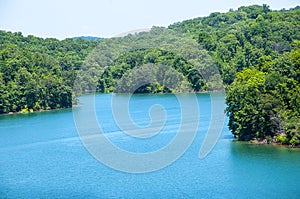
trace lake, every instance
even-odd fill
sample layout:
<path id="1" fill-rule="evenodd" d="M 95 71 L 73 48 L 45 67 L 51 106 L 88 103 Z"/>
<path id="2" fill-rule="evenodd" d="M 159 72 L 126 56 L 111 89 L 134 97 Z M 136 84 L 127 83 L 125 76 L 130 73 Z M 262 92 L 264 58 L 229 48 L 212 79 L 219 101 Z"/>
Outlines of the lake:
<path id="1" fill-rule="evenodd" d="M 189 108 L 199 110 L 199 121 L 194 120 L 193 114 L 189 117 L 192 125 L 197 122 L 197 132 L 190 145 L 180 158 L 163 168 L 152 172 L 142 173 L 129 173 L 116 170 L 99 161 L 85 148 L 76 128 L 73 116 L 84 107 L 84 103 L 73 110 L 69 109 L 26 114 L 8 115 L 0 115 L 0 198 L 300 198 L 300 150 L 266 145 L 253 145 L 246 143 L 235 142 L 227 126 L 227 117 L 220 136 L 211 152 L 203 159 L 199 159 L 199 151 L 203 143 L 211 121 L 211 99 L 209 94 L 196 94 L 198 106 Z M 175 95 L 168 94 L 146 95 L 134 95 L 130 100 L 129 111 L 132 120 L 139 128 L 148 127 L 152 121 L 148 111 L 154 104 L 164 108 L 165 121 L 159 133 L 151 137 L 141 139 L 133 137 L 123 133 L 114 118 L 111 104 L 112 94 L 100 94 L 95 96 L 95 111 L 99 124 L 108 140 L 115 145 L 124 150 L 133 153 L 144 154 L 162 149 L 175 138 L 182 121 L 180 104 Z M 188 100 L 190 96 L 186 95 L 182 97 Z M 223 112 L 218 118 L 225 117 Z M 85 96 L 80 99 L 84 102 Z M 223 94 L 219 94 L 221 100 Z M 115 97 L 125 97 L 121 95 Z"/>

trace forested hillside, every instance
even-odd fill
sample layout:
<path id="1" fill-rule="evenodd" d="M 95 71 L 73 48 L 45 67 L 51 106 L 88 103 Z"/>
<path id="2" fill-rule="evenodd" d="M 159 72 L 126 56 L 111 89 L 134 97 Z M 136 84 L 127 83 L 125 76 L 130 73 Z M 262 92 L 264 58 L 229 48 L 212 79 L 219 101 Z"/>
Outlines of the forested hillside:
<path id="1" fill-rule="evenodd" d="M 150 63 L 153 67 L 153 73 L 158 74 L 153 76 L 151 83 L 147 83 L 133 92 L 138 93 L 151 93 L 190 92 L 192 88 L 196 92 L 208 90 L 218 90 L 222 85 L 222 81 L 217 69 L 207 51 L 200 46 L 196 41 L 172 30 L 160 27 L 153 27 L 150 31 L 128 36 L 108 39 L 103 40 L 90 54 L 86 59 L 77 75 L 77 81 L 75 85 L 76 94 L 90 92 L 95 90 L 104 93 L 116 92 L 127 93 L 132 93 L 131 88 L 135 87 L 138 83 L 149 78 L 148 71 L 135 71 Z M 201 75 L 209 76 L 210 71 L 215 73 L 208 83 Z M 179 87 L 171 89 L 164 85 L 172 85 L 177 83 Z M 128 79 L 122 84 L 120 81 L 124 78 Z M 138 72 L 138 78 L 133 73 Z M 169 77 L 172 72 L 173 77 Z M 175 82 L 176 78 L 179 81 Z"/>
<path id="2" fill-rule="evenodd" d="M 195 39 L 207 49 L 217 64 L 224 82 L 227 86 L 226 102 L 228 106 L 226 111 L 229 118 L 229 128 L 239 140 L 250 140 L 254 138 L 267 142 L 278 142 L 286 144 L 296 145 L 300 145 L 300 12 L 299 7 L 289 10 L 271 11 L 267 5 L 257 6 L 241 7 L 235 11 L 231 10 L 226 13 L 212 13 L 211 16 L 189 20 L 171 25 L 170 28 L 186 33 Z"/>
<path id="3" fill-rule="evenodd" d="M 75 41 L 72 39 L 66 39 L 61 41 L 51 38 L 44 39 L 33 36 L 24 37 L 20 32 L 15 33 L 0 31 L 0 113 L 16 112 L 23 111 L 23 112 L 70 107 L 72 106 L 72 89 L 76 71 L 80 68 L 83 61 L 89 52 L 95 47 L 97 43 L 79 39 Z"/>
<path id="4" fill-rule="evenodd" d="M 294 145 L 300 145 L 300 12 L 299 7 L 289 10 L 271 11 L 267 5 L 259 6 L 255 5 L 232 10 L 226 13 L 213 13 L 206 17 L 197 18 L 170 25 L 167 29 L 185 36 L 188 39 L 180 38 L 162 28 L 155 27 L 148 33 L 141 33 L 120 38 L 105 39 L 100 41 L 88 41 L 81 38 L 75 39 L 67 39 L 60 41 L 56 39 L 43 39 L 32 36 L 23 37 L 21 33 L 15 33 L 0 31 L 0 114 L 2 113 L 71 107 L 73 98 L 72 94 L 75 77 L 79 73 L 80 86 L 76 88 L 79 93 L 83 93 L 91 91 L 90 85 L 96 85 L 99 92 L 109 93 L 115 91 L 117 82 L 131 69 L 147 64 L 161 64 L 170 66 L 181 74 L 181 78 L 195 91 L 204 91 L 209 89 L 210 85 L 197 71 L 195 67 L 195 60 L 189 60 L 181 55 L 191 53 L 194 44 L 189 39 L 200 44 L 204 49 L 198 52 L 205 58 L 202 68 L 214 62 L 218 69 L 227 91 L 226 98 L 229 127 L 238 140 L 248 140 L 255 139 Z M 170 89 L 157 82 L 139 88 L 136 92 L 143 93 L 153 93 L 180 92 L 180 89 Z M 166 40 L 170 43 L 176 43 L 174 52 L 158 46 Z M 168 76 L 164 76 L 162 81 L 169 81 Z M 213 87 L 220 87 L 218 81 Z M 182 42 L 182 47 L 178 46 L 178 41 Z M 80 69 L 86 71 L 81 76 Z M 136 48 L 138 43 L 141 48 Z"/>

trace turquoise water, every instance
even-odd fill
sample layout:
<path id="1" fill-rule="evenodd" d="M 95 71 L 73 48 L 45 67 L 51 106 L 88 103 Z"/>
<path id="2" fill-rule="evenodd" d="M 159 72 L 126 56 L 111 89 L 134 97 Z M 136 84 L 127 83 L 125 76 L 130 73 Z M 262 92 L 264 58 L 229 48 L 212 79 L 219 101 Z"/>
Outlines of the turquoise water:
<path id="1" fill-rule="evenodd" d="M 197 134 L 192 144 L 181 158 L 166 168 L 154 172 L 141 174 L 131 174 L 114 170 L 97 161 L 83 146 L 78 136 L 75 126 L 71 109 L 20 115 L 10 115 L 0 116 L 0 198 L 156 198 L 300 198 L 300 150 L 281 147 L 250 145 L 246 143 L 233 142 L 231 134 L 225 124 L 222 134 L 215 147 L 205 159 L 198 159 L 199 151 L 210 121 L 210 98 L 208 94 L 197 94 L 200 113 L 200 121 Z M 132 121 L 141 126 L 148 126 L 149 120 L 148 108 L 155 104 L 161 104 L 165 109 L 167 116 L 166 124 L 161 133 L 149 139 L 139 140 L 123 134 L 113 120 L 110 105 L 111 95 L 96 95 L 97 115 L 103 129 L 114 144 L 126 150 L 133 152 L 143 153 L 160 149 L 173 139 L 180 124 L 180 109 L 178 101 L 174 95 L 136 95 L 131 99 L 130 110 Z"/>

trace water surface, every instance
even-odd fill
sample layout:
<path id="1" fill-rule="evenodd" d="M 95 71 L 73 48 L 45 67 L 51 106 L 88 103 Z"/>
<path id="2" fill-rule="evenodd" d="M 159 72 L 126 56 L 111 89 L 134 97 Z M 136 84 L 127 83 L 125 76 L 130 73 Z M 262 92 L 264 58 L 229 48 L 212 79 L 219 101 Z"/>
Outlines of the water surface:
<path id="1" fill-rule="evenodd" d="M 225 124 L 221 137 L 213 150 L 205 159 L 199 160 L 198 154 L 210 121 L 210 98 L 208 94 L 198 94 L 200 117 L 199 127 L 195 140 L 183 156 L 173 164 L 159 171 L 143 174 L 132 174 L 116 171 L 100 163 L 83 147 L 76 130 L 71 109 L 27 114 L 0 116 L 0 198 L 139 198 L 300 198 L 300 150 L 281 147 L 253 145 L 245 143 L 233 142 L 231 134 Z M 174 95 L 135 95 L 131 100 L 130 111 L 133 121 L 140 126 L 146 126 L 150 123 L 148 109 L 154 104 L 160 104 L 164 107 L 167 114 L 166 124 L 159 135 L 144 140 L 136 139 L 122 133 L 114 121 L 110 106 L 111 95 L 96 95 L 97 115 L 103 129 L 114 144 L 128 151 L 141 153 L 158 150 L 173 139 L 180 124 L 180 109 L 178 101 Z"/>

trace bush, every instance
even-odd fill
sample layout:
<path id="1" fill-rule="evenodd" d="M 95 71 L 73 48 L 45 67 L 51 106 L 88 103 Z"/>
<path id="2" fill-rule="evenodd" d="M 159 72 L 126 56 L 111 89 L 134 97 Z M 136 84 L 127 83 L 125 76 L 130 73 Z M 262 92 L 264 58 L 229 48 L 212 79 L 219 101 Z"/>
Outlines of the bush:
<path id="1" fill-rule="evenodd" d="M 281 134 L 282 135 L 277 135 L 276 139 L 277 137 L 277 142 L 282 144 L 286 144 L 287 143 L 287 139 L 286 136 Z"/>

